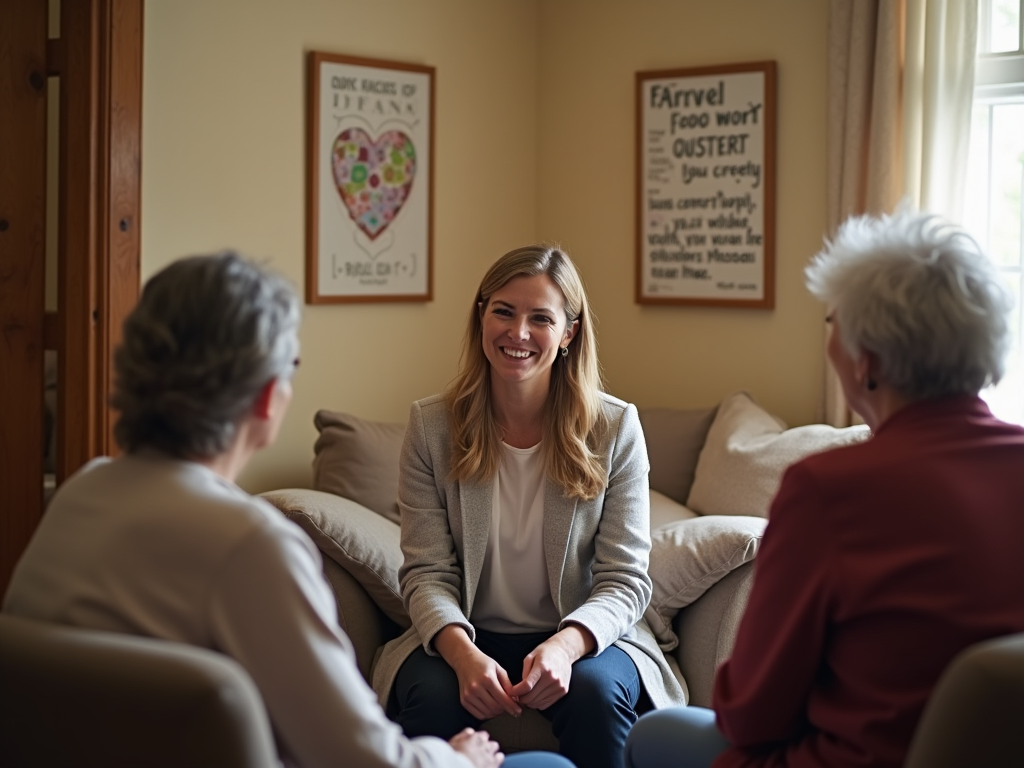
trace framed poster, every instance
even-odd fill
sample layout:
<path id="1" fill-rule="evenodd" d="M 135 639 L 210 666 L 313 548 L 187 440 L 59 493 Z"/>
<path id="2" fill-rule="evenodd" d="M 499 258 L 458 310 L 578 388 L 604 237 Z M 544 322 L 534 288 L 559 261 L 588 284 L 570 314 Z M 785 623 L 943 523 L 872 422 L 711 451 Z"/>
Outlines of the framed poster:
<path id="1" fill-rule="evenodd" d="M 434 67 L 316 52 L 309 52 L 309 107 L 306 301 L 311 304 L 355 302 L 426 301 L 432 300 L 433 138 Z"/>
<path id="2" fill-rule="evenodd" d="M 636 73 L 637 166 L 636 217 L 636 299 L 637 303 L 774 308 L 775 61 L 709 67 L 641 72 Z"/>

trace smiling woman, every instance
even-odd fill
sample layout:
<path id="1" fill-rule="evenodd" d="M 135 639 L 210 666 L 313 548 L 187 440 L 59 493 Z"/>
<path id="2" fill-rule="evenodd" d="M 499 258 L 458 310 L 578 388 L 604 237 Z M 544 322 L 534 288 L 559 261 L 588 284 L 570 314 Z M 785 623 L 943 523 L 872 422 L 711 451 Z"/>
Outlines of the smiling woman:
<path id="1" fill-rule="evenodd" d="M 549 431 L 548 472 L 567 489 L 576 489 L 583 498 L 592 498 L 603 486 L 602 468 L 594 460 L 587 439 L 601 427 L 602 413 L 598 399 L 601 388 L 593 321 L 583 284 L 573 263 L 563 251 L 555 247 L 531 246 L 511 251 L 493 265 L 482 280 L 468 324 L 460 372 L 446 394 L 457 451 L 454 466 L 460 480 L 477 480 L 493 475 L 500 458 L 499 446 L 508 429 L 529 430 L 539 436 L 543 423 Z M 519 387 L 508 386 L 494 365 L 505 357 L 492 356 L 496 344 L 519 349 L 540 351 L 542 345 L 551 346 L 549 363 L 530 366 L 539 373 L 539 379 Z M 521 326 L 518 333 L 528 332 L 528 337 L 516 340 L 484 320 L 515 316 L 516 307 L 505 306 L 511 301 L 519 303 L 519 312 L 540 328 L 539 334 Z M 564 336 L 555 344 L 550 335 L 564 327 Z M 553 367 L 559 353 L 563 365 Z M 499 340 L 486 336 L 497 332 Z M 517 412 L 506 412 L 515 405 Z"/>
<path id="2" fill-rule="evenodd" d="M 503 255 L 485 274 L 471 308 L 460 371 L 446 393 L 414 403 L 401 462 L 399 496 L 404 564 L 398 575 L 413 627 L 385 647 L 374 671 L 374 686 L 407 734 L 447 736 L 505 712 L 515 716 L 532 707 L 550 721 L 562 753 L 582 767 L 621 767 L 625 738 L 640 709 L 684 703 L 684 695 L 642 614 L 650 600 L 648 459 L 636 408 L 601 392 L 593 319 L 580 276 L 569 257 L 558 247 L 528 246 Z"/>
<path id="3" fill-rule="evenodd" d="M 515 277 L 493 294 L 485 306 L 481 301 L 483 351 L 491 366 L 491 388 L 496 419 L 503 433 L 505 442 L 521 449 L 536 445 L 541 439 L 542 423 L 540 419 L 520 419 L 508 411 L 512 403 L 521 404 L 540 415 L 549 392 L 553 366 L 559 354 L 568 357 L 568 348 L 579 325 L 579 320 L 568 317 L 563 296 L 556 283 L 546 274 Z"/>

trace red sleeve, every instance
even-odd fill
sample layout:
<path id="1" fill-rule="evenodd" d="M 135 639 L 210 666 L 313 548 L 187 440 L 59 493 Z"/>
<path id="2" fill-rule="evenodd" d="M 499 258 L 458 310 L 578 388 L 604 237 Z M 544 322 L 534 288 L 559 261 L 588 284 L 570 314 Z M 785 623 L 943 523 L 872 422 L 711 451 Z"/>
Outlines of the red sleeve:
<path id="1" fill-rule="evenodd" d="M 746 611 L 740 623 L 732 657 L 719 668 L 714 685 L 713 704 L 720 731 L 739 749 L 763 747 L 797 739 L 806 729 L 806 703 L 821 663 L 832 598 L 831 589 L 837 563 L 834 536 L 828 525 L 828 510 L 809 470 L 801 463 L 787 470 L 771 508 L 769 522 L 755 564 L 755 578 Z"/>

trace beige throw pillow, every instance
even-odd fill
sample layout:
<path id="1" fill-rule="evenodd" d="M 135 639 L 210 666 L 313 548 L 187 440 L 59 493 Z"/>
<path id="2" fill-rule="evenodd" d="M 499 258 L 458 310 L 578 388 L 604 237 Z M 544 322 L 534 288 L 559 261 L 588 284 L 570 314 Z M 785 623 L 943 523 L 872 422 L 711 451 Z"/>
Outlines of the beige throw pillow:
<path id="1" fill-rule="evenodd" d="M 285 489 L 266 493 L 261 495 L 303 529 L 325 557 L 329 557 L 356 579 L 380 609 L 403 629 L 411 625 L 402 601 L 397 572 L 403 561 L 399 526 L 375 512 L 352 501 L 329 493 L 304 489 Z"/>
<path id="2" fill-rule="evenodd" d="M 313 486 L 316 490 L 327 492 L 349 499 L 396 523 L 401 521 L 397 502 L 400 454 L 405 432 L 405 425 L 364 420 L 346 413 L 321 410 L 315 414 L 314 422 L 320 434 L 315 444 L 314 473 Z"/>
<path id="3" fill-rule="evenodd" d="M 863 441 L 870 435 L 866 425 L 839 429 L 821 424 L 810 425 L 787 429 L 784 422 L 766 412 L 745 392 L 737 392 L 724 399 L 720 405 L 699 458 L 694 479 L 686 505 L 701 515 L 749 515 L 766 517 L 785 470 L 794 463 L 812 454 Z"/>
<path id="4" fill-rule="evenodd" d="M 679 642 L 673 627 L 673 622 L 679 610 L 696 601 L 711 587 L 734 569 L 754 559 L 767 522 L 764 518 L 745 516 L 710 516 L 678 521 L 652 531 L 652 547 L 648 571 L 653 583 L 651 602 L 644 615 L 663 650 L 673 650 Z"/>

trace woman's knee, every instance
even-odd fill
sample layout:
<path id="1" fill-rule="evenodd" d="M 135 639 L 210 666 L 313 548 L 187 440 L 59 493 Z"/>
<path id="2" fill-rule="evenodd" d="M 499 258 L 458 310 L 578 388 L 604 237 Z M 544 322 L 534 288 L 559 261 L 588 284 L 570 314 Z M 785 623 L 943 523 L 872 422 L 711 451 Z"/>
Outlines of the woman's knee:
<path id="1" fill-rule="evenodd" d="M 639 719 L 630 731 L 626 744 L 626 768 L 707 768 L 719 754 L 728 747 L 728 742 L 717 729 L 714 711 L 699 707 L 674 707 L 650 712 Z"/>
<path id="2" fill-rule="evenodd" d="M 391 702 L 395 720 L 401 725 L 408 736 L 430 735 L 449 738 L 465 727 L 475 727 L 480 723 L 461 706 L 458 679 L 451 667 L 441 658 L 427 655 L 423 649 L 417 649 L 401 667 L 395 681 Z"/>
<path id="3" fill-rule="evenodd" d="M 402 664 L 396 677 L 393 690 L 401 707 L 408 698 L 421 696 L 447 698 L 453 691 L 457 700 L 459 691 L 458 680 L 454 671 L 442 658 L 428 655 L 422 648 L 417 648 Z"/>
<path id="4" fill-rule="evenodd" d="M 549 752 L 530 751 L 509 755 L 502 765 L 506 768 L 575 768 L 574 764 L 566 758 L 557 754 Z"/>
<path id="5" fill-rule="evenodd" d="M 613 703 L 624 703 L 631 708 L 635 705 L 639 697 L 641 685 L 638 671 L 630 658 L 623 652 L 614 647 L 606 650 L 602 656 L 583 660 L 574 665 L 570 686 L 570 694 L 573 698 L 602 704 Z"/>

